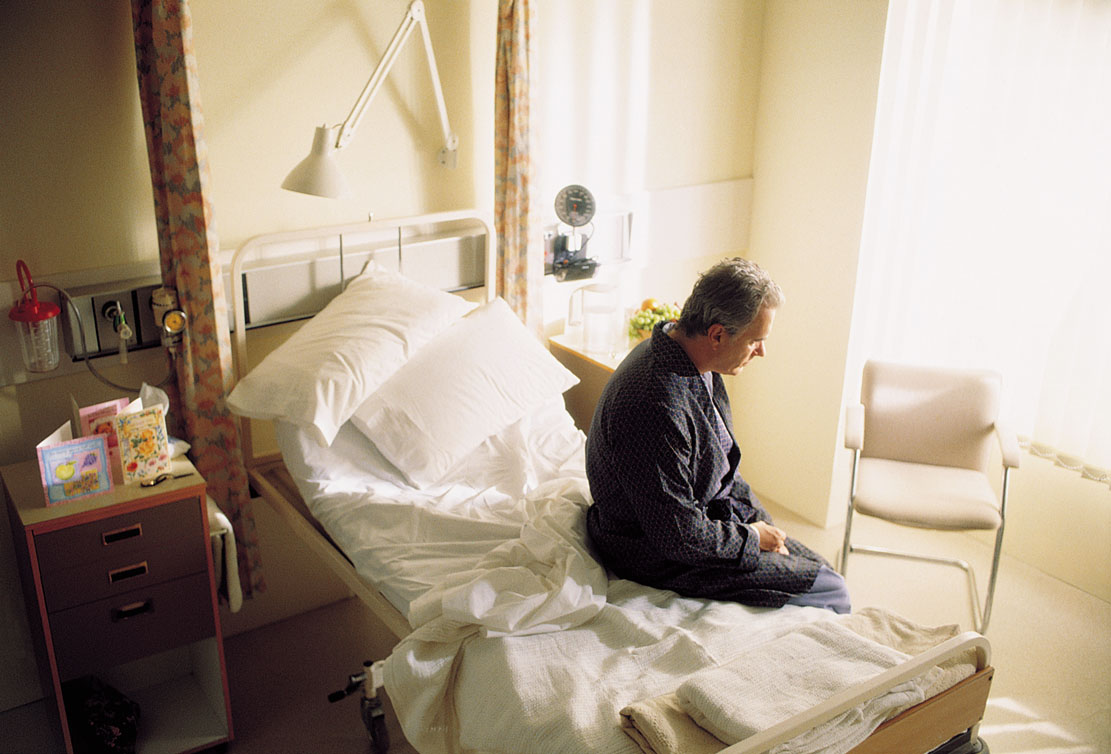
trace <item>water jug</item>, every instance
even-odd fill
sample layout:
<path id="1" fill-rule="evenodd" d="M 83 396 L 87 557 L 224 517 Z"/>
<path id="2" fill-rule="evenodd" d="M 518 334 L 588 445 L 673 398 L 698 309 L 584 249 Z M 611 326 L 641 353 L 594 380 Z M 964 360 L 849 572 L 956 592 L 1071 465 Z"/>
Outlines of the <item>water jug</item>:
<path id="1" fill-rule="evenodd" d="M 570 296 L 567 323 L 568 330 L 581 326 L 583 348 L 585 352 L 603 355 L 616 353 L 622 330 L 619 288 L 615 285 L 596 283 L 578 288 Z"/>

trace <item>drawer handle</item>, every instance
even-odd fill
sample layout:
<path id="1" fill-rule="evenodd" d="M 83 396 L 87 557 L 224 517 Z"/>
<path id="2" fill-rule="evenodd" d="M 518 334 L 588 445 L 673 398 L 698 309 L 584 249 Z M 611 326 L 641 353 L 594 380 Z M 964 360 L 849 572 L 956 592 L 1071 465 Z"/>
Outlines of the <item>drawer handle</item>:
<path id="1" fill-rule="evenodd" d="M 128 579 L 138 577 L 144 575 L 148 572 L 148 565 L 147 560 L 139 563 L 115 569 L 108 572 L 108 576 L 110 584 L 115 584 Z"/>
<path id="2" fill-rule="evenodd" d="M 102 533 L 102 544 L 105 546 L 129 539 L 142 536 L 142 523 L 134 524 L 134 525 L 111 531 Z"/>
<path id="3" fill-rule="evenodd" d="M 153 598 L 148 598 L 147 600 L 130 603 L 118 608 L 114 608 L 110 611 L 111 615 L 111 621 L 115 623 L 145 614 L 153 612 Z"/>

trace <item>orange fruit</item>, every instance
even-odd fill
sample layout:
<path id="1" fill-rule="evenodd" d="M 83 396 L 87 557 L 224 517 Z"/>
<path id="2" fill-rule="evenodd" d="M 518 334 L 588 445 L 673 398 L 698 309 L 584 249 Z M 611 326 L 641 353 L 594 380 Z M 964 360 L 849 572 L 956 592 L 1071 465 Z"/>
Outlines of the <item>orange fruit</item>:
<path id="1" fill-rule="evenodd" d="M 660 306 L 660 302 L 654 298 L 647 298 L 641 302 L 641 310 L 653 310 Z"/>

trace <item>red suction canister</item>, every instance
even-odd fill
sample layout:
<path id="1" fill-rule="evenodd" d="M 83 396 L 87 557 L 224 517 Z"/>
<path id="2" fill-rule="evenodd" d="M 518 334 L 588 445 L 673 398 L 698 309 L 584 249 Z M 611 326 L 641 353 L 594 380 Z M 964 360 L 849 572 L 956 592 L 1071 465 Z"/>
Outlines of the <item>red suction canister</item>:
<path id="1" fill-rule="evenodd" d="M 49 301 L 39 301 L 37 290 L 26 264 L 23 260 L 17 260 L 17 273 L 22 292 L 21 296 L 9 312 L 9 318 L 16 322 L 19 331 L 24 363 L 29 372 L 48 372 L 58 367 L 60 355 L 58 340 L 58 317 L 61 311 L 58 305 Z"/>

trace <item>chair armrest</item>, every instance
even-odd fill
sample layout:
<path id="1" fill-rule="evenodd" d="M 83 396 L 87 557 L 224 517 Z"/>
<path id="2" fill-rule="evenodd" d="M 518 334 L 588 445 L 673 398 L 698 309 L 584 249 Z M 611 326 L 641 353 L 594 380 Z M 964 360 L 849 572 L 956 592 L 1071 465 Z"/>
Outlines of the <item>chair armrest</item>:
<path id="1" fill-rule="evenodd" d="M 1021 453 L 1016 434 L 1006 424 L 996 423 L 994 427 L 996 435 L 1000 443 L 1003 465 L 1009 468 L 1018 468 L 1020 465 Z"/>
<path id="2" fill-rule="evenodd" d="M 845 419 L 844 442 L 846 448 L 856 450 L 862 449 L 863 444 L 864 422 L 864 407 L 862 403 L 846 406 Z"/>

